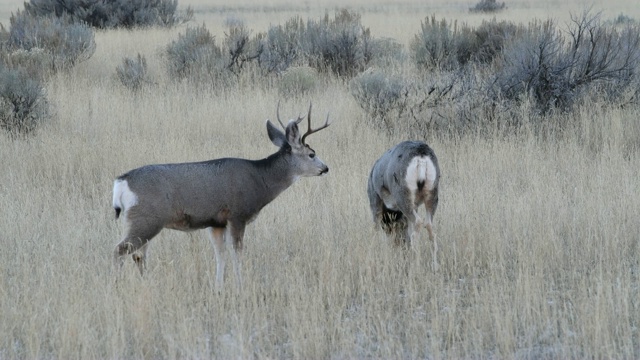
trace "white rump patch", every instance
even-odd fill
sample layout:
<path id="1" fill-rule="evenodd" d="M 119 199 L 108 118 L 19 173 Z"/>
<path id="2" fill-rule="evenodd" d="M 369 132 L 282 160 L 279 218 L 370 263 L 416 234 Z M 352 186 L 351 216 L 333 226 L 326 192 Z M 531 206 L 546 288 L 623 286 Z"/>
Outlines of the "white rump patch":
<path id="1" fill-rule="evenodd" d="M 417 190 L 418 182 L 424 181 L 425 187 L 429 191 L 433 189 L 437 174 L 435 166 L 430 157 L 426 156 L 416 156 L 410 161 L 405 178 L 408 188 L 413 191 Z"/>
<path id="2" fill-rule="evenodd" d="M 113 208 L 119 208 L 123 210 L 129 209 L 138 203 L 138 198 L 136 194 L 131 191 L 126 180 L 121 180 L 119 179 L 114 181 L 113 196 Z"/>

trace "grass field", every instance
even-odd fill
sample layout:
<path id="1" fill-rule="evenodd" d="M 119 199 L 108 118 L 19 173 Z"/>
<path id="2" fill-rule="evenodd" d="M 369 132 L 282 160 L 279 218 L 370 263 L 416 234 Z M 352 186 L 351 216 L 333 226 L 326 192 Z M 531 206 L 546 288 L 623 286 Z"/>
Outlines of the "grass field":
<path id="1" fill-rule="evenodd" d="M 264 119 L 274 119 L 279 93 L 243 84 L 222 92 L 200 91 L 168 81 L 157 53 L 185 29 L 96 32 L 97 51 L 92 58 L 45 84 L 54 115 L 36 136 L 23 142 L 0 138 L 0 359 L 212 358 L 640 358 L 640 108 L 611 109 L 604 104 L 590 103 L 574 114 L 557 116 L 569 125 L 563 132 L 542 137 L 527 126 L 508 136 L 488 128 L 482 135 L 428 134 L 425 139 L 436 152 L 442 173 L 439 206 L 433 222 L 439 243 L 439 272 L 430 269 L 431 247 L 425 232 L 407 255 L 389 245 L 372 224 L 365 186 L 372 163 L 387 149 L 405 137 L 387 136 L 367 126 L 367 118 L 341 81 L 329 81 L 308 96 L 281 99 L 281 114 L 291 118 L 305 111 L 311 99 L 318 123 L 329 112 L 334 124 L 308 140 L 330 169 L 328 176 L 302 179 L 267 206 L 246 230 L 242 288 L 235 288 L 233 271 L 228 267 L 224 291 L 216 293 L 214 253 L 204 231 L 191 233 L 164 230 L 150 245 L 147 274 L 142 279 L 129 257 L 117 284 L 110 257 L 121 236 L 122 223 L 115 221 L 110 197 L 114 178 L 130 169 L 149 163 L 197 161 L 221 157 L 263 158 L 276 150 L 267 137 Z M 467 2 L 357 1 L 351 4 L 376 37 L 390 36 L 405 44 L 419 31 L 420 21 L 432 13 L 473 24 L 493 15 L 469 15 Z M 194 7 L 197 25 L 205 22 L 212 33 L 222 34 L 226 17 L 240 17 L 258 32 L 298 14 L 315 18 L 344 3 L 272 1 L 260 7 L 244 0 L 231 7 L 220 1 L 180 1 Z M 584 10 L 579 2 L 507 1 L 508 9 L 496 17 L 526 23 L 534 18 L 568 19 L 570 13 Z M 123 56 L 146 55 L 151 73 L 161 85 L 135 95 L 122 86 L 114 74 Z M 632 1 L 593 2 L 609 18 L 622 13 L 639 20 L 640 8 Z M 10 13 L 23 6 L 21 0 L 0 4 L 0 21 L 7 25 Z"/>

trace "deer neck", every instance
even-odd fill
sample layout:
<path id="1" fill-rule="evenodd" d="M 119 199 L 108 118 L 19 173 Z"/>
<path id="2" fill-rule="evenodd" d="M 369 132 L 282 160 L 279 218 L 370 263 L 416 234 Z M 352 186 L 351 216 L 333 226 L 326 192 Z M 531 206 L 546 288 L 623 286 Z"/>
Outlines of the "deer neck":
<path id="1" fill-rule="evenodd" d="M 280 150 L 266 158 L 255 162 L 256 166 L 260 168 L 261 174 L 261 186 L 265 186 L 266 193 L 271 195 L 268 201 L 272 200 L 289 187 L 300 177 L 295 174 L 294 169 L 291 164 L 291 155 L 284 150 Z"/>

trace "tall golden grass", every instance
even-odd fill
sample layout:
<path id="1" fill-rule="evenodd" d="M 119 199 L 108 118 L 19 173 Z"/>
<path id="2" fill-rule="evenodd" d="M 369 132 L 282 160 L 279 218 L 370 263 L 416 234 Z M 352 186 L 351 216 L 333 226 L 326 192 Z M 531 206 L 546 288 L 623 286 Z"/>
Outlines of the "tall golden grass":
<path id="1" fill-rule="evenodd" d="M 129 258 L 117 283 L 111 265 L 111 254 L 121 235 L 121 224 L 115 221 L 110 192 L 113 179 L 131 168 L 150 163 L 195 161 L 227 156 L 261 158 L 276 150 L 266 135 L 265 119 L 274 117 L 279 93 L 259 87 L 239 86 L 224 92 L 199 91 L 167 80 L 157 53 L 183 29 L 97 32 L 97 53 L 89 60 L 45 84 L 55 117 L 31 139 L 19 142 L 0 135 L 0 359 L 25 358 L 631 358 L 640 357 L 640 220 L 640 129 L 638 108 L 613 109 L 602 103 L 588 103 L 577 113 L 556 118 L 567 124 L 562 132 L 543 137 L 526 127 L 511 135 L 489 131 L 481 135 L 429 134 L 425 139 L 437 153 L 442 171 L 440 205 L 435 216 L 440 271 L 430 270 L 431 249 L 425 233 L 408 254 L 393 248 L 373 226 L 366 196 L 366 181 L 372 163 L 389 147 L 404 139 L 401 135 L 387 136 L 366 126 L 368 120 L 340 81 L 331 81 L 308 96 L 282 99 L 281 114 L 293 117 L 304 111 L 311 99 L 318 122 L 329 111 L 334 124 L 308 140 L 330 169 L 327 177 L 302 179 L 265 208 L 247 230 L 242 267 L 244 286 L 236 289 L 230 269 L 224 291 L 216 293 L 214 252 L 203 232 L 187 233 L 164 230 L 150 245 L 147 274 L 142 279 Z M 404 5 L 422 9 L 406 21 L 416 26 L 397 28 L 383 22 L 374 30 L 411 38 L 430 9 L 417 2 L 387 2 L 377 5 L 355 2 L 366 24 L 382 14 L 400 17 Z M 120 85 L 114 71 L 124 57 L 139 53 L 147 57 L 151 73 L 160 85 L 135 95 Z M 527 22 L 526 12 L 555 16 L 555 2 L 508 1 L 508 6 Z M 451 17 L 469 18 L 466 4 L 450 5 L 443 1 L 434 6 L 449 9 Z M 629 2 L 612 2 L 606 11 L 631 13 Z M 196 1 L 196 18 L 220 15 Z M 222 33 L 224 24 L 212 21 L 208 26 Z M 334 6 L 318 4 L 318 12 Z"/>

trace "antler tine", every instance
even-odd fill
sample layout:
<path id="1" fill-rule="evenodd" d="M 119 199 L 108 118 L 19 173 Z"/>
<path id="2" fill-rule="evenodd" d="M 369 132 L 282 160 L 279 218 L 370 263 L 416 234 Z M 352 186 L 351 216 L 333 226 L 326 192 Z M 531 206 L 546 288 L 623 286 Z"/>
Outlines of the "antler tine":
<path id="1" fill-rule="evenodd" d="M 286 127 L 281 120 L 279 114 L 279 110 L 280 100 L 278 101 L 277 110 L 277 119 L 280 124 L 282 127 L 282 128 L 286 130 Z M 300 114 L 297 119 L 295 121 L 298 125 L 304 118 L 304 116 L 300 116 Z"/>
<path id="2" fill-rule="evenodd" d="M 277 106 L 277 119 L 280 124 L 284 130 L 285 128 L 286 130 L 286 127 L 282 122 L 280 119 L 279 113 L 279 109 L 280 101 L 279 99 Z"/>
<path id="3" fill-rule="evenodd" d="M 311 115 L 312 105 L 312 101 L 310 101 L 310 103 L 308 113 L 307 115 L 308 127 L 307 133 L 305 133 L 305 134 L 302 139 L 304 139 L 304 136 L 305 138 L 308 132 L 309 133 L 310 132 L 312 128 L 311 125 Z M 304 140 L 301 141 L 304 143 Z"/>
<path id="4" fill-rule="evenodd" d="M 298 125 L 305 117 L 306 116 L 302 116 L 298 115 L 297 119 L 295 121 Z"/>
<path id="5" fill-rule="evenodd" d="M 308 123 L 308 129 L 306 133 L 302 136 L 301 141 L 304 145 L 305 139 L 307 136 L 319 131 L 329 126 L 331 122 L 330 121 L 329 114 L 328 112 L 327 117 L 325 123 L 321 127 L 314 129 L 312 129 L 311 124 L 311 115 L 312 103 L 310 102 L 309 110 L 308 113 L 307 117 Z"/>

